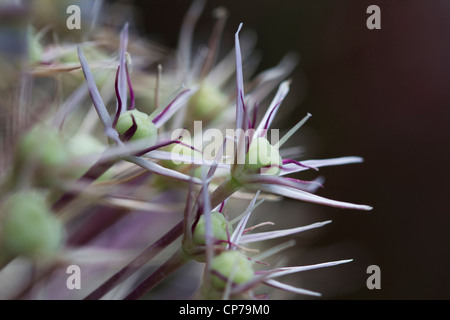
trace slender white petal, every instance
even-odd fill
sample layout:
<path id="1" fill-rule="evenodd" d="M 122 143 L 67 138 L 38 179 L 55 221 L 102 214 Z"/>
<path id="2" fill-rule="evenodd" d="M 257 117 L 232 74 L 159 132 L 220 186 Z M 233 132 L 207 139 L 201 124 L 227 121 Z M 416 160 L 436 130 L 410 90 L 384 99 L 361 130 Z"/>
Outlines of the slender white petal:
<path id="1" fill-rule="evenodd" d="M 259 191 L 258 191 L 249 205 L 246 211 L 249 211 L 240 221 L 230 238 L 231 243 L 239 243 L 241 237 L 249 218 L 255 207 L 255 203 L 257 198 L 259 194 Z"/>
<path id="2" fill-rule="evenodd" d="M 85 57 L 80 47 L 78 45 L 78 54 L 79 58 L 86 81 L 91 99 L 93 103 L 99 117 L 102 123 L 106 134 L 117 142 L 118 138 L 118 133 L 112 130 L 112 121 L 110 116 L 104 104 L 95 82 L 95 80 Z"/>
<path id="3" fill-rule="evenodd" d="M 346 263 L 352 262 L 354 260 L 352 259 L 345 259 L 347 260 L 342 260 L 323 263 L 316 264 L 312 265 L 302 266 L 290 267 L 280 268 L 276 271 L 272 273 L 267 277 L 272 278 L 283 276 L 289 274 L 306 271 L 316 269 L 334 266 Z"/>
<path id="4" fill-rule="evenodd" d="M 296 242 L 292 239 L 286 242 L 270 248 L 265 251 L 253 256 L 254 261 L 260 261 L 274 255 L 279 253 L 284 250 L 294 246 Z"/>
<path id="5" fill-rule="evenodd" d="M 236 122 L 235 129 L 242 129 L 244 120 L 244 108 L 243 104 L 244 98 L 243 71 L 242 66 L 242 59 L 240 46 L 239 39 L 239 33 L 241 29 L 243 24 L 241 22 L 235 35 L 235 44 L 236 66 Z"/>
<path id="6" fill-rule="evenodd" d="M 332 222 L 330 220 L 322 222 L 316 223 L 305 226 L 295 228 L 265 232 L 250 234 L 242 235 L 241 240 L 240 238 L 239 244 L 255 242 L 282 237 L 293 234 L 298 233 L 312 229 L 321 227 Z"/>
<path id="7" fill-rule="evenodd" d="M 321 296 L 321 293 L 316 292 L 300 288 L 295 287 L 290 285 L 284 284 L 278 281 L 272 279 L 268 279 L 264 281 L 263 282 L 263 283 L 269 286 L 279 289 L 291 292 L 298 294 L 301 294 L 313 296 Z"/>
<path id="8" fill-rule="evenodd" d="M 166 151 L 155 150 L 146 154 L 145 156 L 152 159 L 165 160 L 171 160 L 179 162 L 182 162 L 186 164 L 191 164 L 211 166 L 217 163 L 213 160 L 210 160 L 202 158 L 199 158 L 191 156 L 185 156 L 181 154 L 174 153 Z M 230 169 L 230 165 L 222 163 L 219 163 L 217 168 Z"/>
<path id="9" fill-rule="evenodd" d="M 223 87 L 231 78 L 235 71 L 235 49 L 229 52 L 225 58 L 224 58 L 218 63 L 215 66 L 209 73 L 206 78 L 207 81 L 217 87 Z M 256 43 L 257 37 L 256 33 L 251 30 L 244 30 L 240 36 L 240 43 L 241 49 L 242 59 L 245 60 L 249 57 L 251 52 L 253 52 Z"/>
<path id="10" fill-rule="evenodd" d="M 346 156 L 348 157 L 343 157 L 327 159 L 311 160 L 302 161 L 300 162 L 306 166 L 316 168 L 328 166 L 332 166 L 349 164 L 356 163 L 363 163 L 363 158 L 355 156 Z M 308 170 L 310 168 L 299 166 L 293 163 L 283 165 L 283 169 L 279 175 L 286 175 L 292 173 Z"/>
<path id="11" fill-rule="evenodd" d="M 290 86 L 290 81 L 283 81 L 280 85 L 276 94 L 265 114 L 255 132 L 255 137 L 259 136 L 263 131 L 264 129 L 268 129 L 274 118 L 282 102 L 288 93 Z"/>
<path id="12" fill-rule="evenodd" d="M 281 148 L 281 147 L 295 132 L 301 128 L 312 115 L 309 113 L 301 120 L 284 135 L 280 140 L 276 146 L 277 148 Z"/>
<path id="13" fill-rule="evenodd" d="M 120 41 L 119 64 L 120 66 L 118 80 L 118 88 L 121 101 L 122 105 L 121 113 L 127 110 L 127 87 L 126 62 L 126 58 L 125 56 L 128 44 L 128 37 L 129 39 L 128 30 L 128 23 L 126 23 L 122 30 L 120 34 Z"/>
<path id="14" fill-rule="evenodd" d="M 165 168 L 157 164 L 139 157 L 129 156 L 124 159 L 157 174 L 169 177 L 178 180 L 188 182 L 192 181 L 194 183 L 198 184 L 202 184 L 202 180 L 191 176 L 180 173 L 176 171 Z"/>
<path id="15" fill-rule="evenodd" d="M 249 187 L 283 196 L 303 201 L 326 205 L 341 208 L 347 209 L 364 210 L 366 211 L 374 209 L 370 206 L 350 203 L 333 200 L 321 197 L 302 190 L 296 189 L 290 187 L 275 185 L 261 184 L 256 185 L 247 186 Z"/>

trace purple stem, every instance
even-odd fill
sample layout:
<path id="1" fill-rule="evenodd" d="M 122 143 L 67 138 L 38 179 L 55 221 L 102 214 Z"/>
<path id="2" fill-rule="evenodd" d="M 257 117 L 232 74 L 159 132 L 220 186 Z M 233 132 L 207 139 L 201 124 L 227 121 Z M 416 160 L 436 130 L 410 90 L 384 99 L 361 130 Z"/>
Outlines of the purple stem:
<path id="1" fill-rule="evenodd" d="M 95 300 L 99 299 L 119 284 L 119 282 L 127 279 L 148 262 L 171 243 L 177 239 L 183 233 L 183 221 L 181 221 L 162 237 L 146 249 L 128 264 L 116 273 L 99 287 L 86 297 L 85 300 Z"/>
<path id="2" fill-rule="evenodd" d="M 105 163 L 101 157 L 81 178 L 77 179 L 79 181 L 91 183 L 98 178 L 104 173 L 111 167 L 115 164 L 115 161 L 106 161 Z M 59 198 L 52 206 L 52 210 L 56 212 L 60 210 L 69 203 L 73 201 L 80 193 L 80 191 L 68 191 Z"/>
<path id="3" fill-rule="evenodd" d="M 99 287 L 86 297 L 85 300 L 98 300 L 115 287 L 122 281 L 127 279 L 147 263 L 165 248 L 183 234 L 184 226 L 184 219 L 176 225 L 162 237 L 146 249 L 128 264 L 116 273 Z M 242 186 L 234 180 L 232 179 L 225 182 L 216 189 L 211 196 L 211 207 L 216 207 L 224 201 Z M 175 271 L 178 267 L 172 270 L 169 270 L 176 265 L 173 265 L 174 261 L 167 261 L 163 266 L 168 263 L 167 268 L 169 268 L 168 273 Z M 186 262 L 186 258 L 184 258 L 183 263 Z M 176 259 L 172 257 L 168 260 Z M 155 279 L 151 281 L 154 282 Z M 159 281 L 164 279 L 159 279 Z"/>
<path id="4" fill-rule="evenodd" d="M 177 250 L 170 258 L 148 277 L 143 281 L 124 298 L 124 300 L 137 300 L 143 296 L 159 283 L 172 273 L 181 267 L 191 259 L 184 254 L 183 254 L 182 250 Z"/>

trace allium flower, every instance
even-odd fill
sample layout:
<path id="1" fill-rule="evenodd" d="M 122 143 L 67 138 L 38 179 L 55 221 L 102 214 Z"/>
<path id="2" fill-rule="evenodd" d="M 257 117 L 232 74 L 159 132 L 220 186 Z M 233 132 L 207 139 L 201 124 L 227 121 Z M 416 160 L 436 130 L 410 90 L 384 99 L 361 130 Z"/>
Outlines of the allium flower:
<path id="1" fill-rule="evenodd" d="M 302 160 L 283 158 L 280 148 L 309 119 L 309 113 L 278 141 L 269 142 L 268 132 L 281 105 L 289 91 L 291 81 L 286 79 L 298 61 L 296 54 L 287 54 L 278 65 L 251 78 L 251 74 L 258 62 L 251 53 L 255 38 L 250 35 L 241 43 L 239 36 L 242 23 L 235 34 L 235 50 L 216 63 L 220 39 L 228 13 L 221 7 L 214 12 L 217 19 L 208 47 L 194 55 L 192 51 L 194 27 L 207 1 L 195 0 L 190 8 L 183 23 L 172 73 L 162 75 L 162 65 L 154 73 L 135 65 L 128 49 L 130 41 L 127 24 L 118 32 L 102 42 L 113 52 L 91 43 L 58 47 L 46 45 L 39 36 L 30 31 L 33 52 L 23 71 L 18 92 L 25 94 L 11 109 L 18 112 L 20 121 L 11 121 L 16 133 L 23 128 L 15 141 L 8 134 L 0 146 L 13 145 L 0 174 L 0 288 L 0 298 L 14 299 L 35 298 L 62 299 L 137 299 L 152 293 L 152 289 L 191 260 L 203 269 L 201 284 L 194 282 L 188 290 L 192 297 L 208 299 L 261 298 L 254 290 L 260 284 L 300 294 L 316 295 L 320 294 L 275 280 L 287 274 L 346 263 L 352 260 L 341 260 L 306 266 L 269 266 L 265 260 L 292 245 L 292 241 L 260 253 L 246 245 L 287 236 L 327 225 L 331 220 L 305 226 L 256 233 L 257 227 L 273 224 L 269 221 L 247 226 L 251 213 L 272 195 L 347 209 L 370 210 L 370 206 L 332 200 L 313 194 L 322 182 L 321 177 L 311 181 L 288 178 L 288 174 L 329 166 L 363 162 L 359 156 L 319 160 Z M 205 124 L 205 129 L 223 133 L 213 156 L 207 154 L 207 147 L 202 142 L 203 130 L 183 139 L 197 120 Z M 67 265 L 83 268 L 83 289 L 72 292 L 67 284 Z M 253 200 L 241 215 L 229 209 L 234 198 L 244 195 Z M 59 86 L 54 92 L 46 86 L 32 90 L 30 83 L 40 83 L 40 76 L 54 77 Z M 275 95 L 261 119 L 257 121 L 263 102 L 278 87 Z M 140 79 L 152 79 L 156 90 L 148 90 Z M 40 93 L 56 103 L 42 103 L 37 97 Z M 152 104 L 142 98 L 148 91 L 153 95 Z M 44 114 L 36 110 L 41 104 L 50 105 Z M 156 47 L 148 46 L 147 54 L 151 56 Z M 235 135 L 228 135 L 227 129 L 232 129 Z M 237 82 L 229 84 L 234 74 Z M 60 82 L 59 75 L 69 76 Z"/>
<path id="2" fill-rule="evenodd" d="M 204 283 L 199 294 L 204 295 L 209 298 L 217 298 L 224 299 L 249 297 L 257 298 L 252 291 L 259 285 L 262 284 L 298 294 L 321 296 L 319 293 L 282 283 L 274 279 L 288 274 L 320 268 L 333 266 L 353 261 L 350 259 L 328 262 L 305 266 L 279 267 L 268 269 L 258 270 L 254 267 L 267 265 L 263 260 L 294 244 L 289 242 L 268 250 L 264 252 L 251 255 L 252 250 L 246 246 L 247 244 L 282 237 L 324 226 L 332 221 L 326 221 L 295 228 L 256 233 L 251 233 L 255 228 L 265 225 L 274 223 L 266 222 L 250 227 L 245 227 L 255 207 L 256 195 L 247 209 L 241 217 L 235 229 L 226 242 L 227 246 L 226 250 L 219 251 L 216 256 L 212 259 L 209 271 L 209 276 L 205 275 L 209 282 Z"/>
<path id="3" fill-rule="evenodd" d="M 361 162 L 361 157 L 348 157 L 325 160 L 310 160 L 304 163 L 291 159 L 281 159 L 278 149 L 310 116 L 309 114 L 303 119 L 281 139 L 281 143 L 272 146 L 265 137 L 270 126 L 282 102 L 289 90 L 289 82 L 283 82 L 280 86 L 276 95 L 258 126 L 255 122 L 256 116 L 251 122 L 247 109 L 244 94 L 241 51 L 240 53 L 239 33 L 243 24 L 241 24 L 235 36 L 236 70 L 236 84 L 237 92 L 236 99 L 235 144 L 234 161 L 231 167 L 231 174 L 223 184 L 219 187 L 225 191 L 233 193 L 243 187 L 252 190 L 260 190 L 295 199 L 348 209 L 371 210 L 370 206 L 354 204 L 328 199 L 313 194 L 308 191 L 315 182 L 305 181 L 282 177 L 286 174 L 325 166 Z M 265 160 L 261 160 L 263 155 L 267 155 Z M 248 161 L 253 158 L 255 162 Z"/>

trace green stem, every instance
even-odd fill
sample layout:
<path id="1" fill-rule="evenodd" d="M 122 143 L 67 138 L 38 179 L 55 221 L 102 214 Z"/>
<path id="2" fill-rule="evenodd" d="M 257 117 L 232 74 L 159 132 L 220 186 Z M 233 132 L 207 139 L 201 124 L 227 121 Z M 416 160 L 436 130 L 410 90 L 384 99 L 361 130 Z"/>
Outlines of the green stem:
<path id="1" fill-rule="evenodd" d="M 216 189 L 214 191 L 211 196 L 211 207 L 213 208 L 219 205 L 229 197 L 241 188 L 242 186 L 237 180 L 232 177 L 229 178 L 229 179 L 224 182 Z"/>

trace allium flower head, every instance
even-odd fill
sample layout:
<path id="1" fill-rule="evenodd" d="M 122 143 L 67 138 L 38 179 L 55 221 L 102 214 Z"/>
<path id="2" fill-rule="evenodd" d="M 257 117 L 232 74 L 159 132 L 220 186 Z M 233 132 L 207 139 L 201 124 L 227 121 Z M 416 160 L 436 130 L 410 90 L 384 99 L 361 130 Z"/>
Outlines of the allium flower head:
<path id="1" fill-rule="evenodd" d="M 167 68 L 160 63 L 161 53 L 151 44 L 133 54 L 128 49 L 136 47 L 136 41 L 130 36 L 128 23 L 107 33 L 106 39 L 63 45 L 49 44 L 42 30 L 37 33 L 30 27 L 28 40 L 33 46 L 20 78 L 18 92 L 24 95 L 11 104 L 14 116 L 0 146 L 9 152 L 0 170 L 0 288 L 0 298 L 15 299 L 137 299 L 154 294 L 153 288 L 190 262 L 195 262 L 197 277 L 182 277 L 190 297 L 207 299 L 262 298 L 255 289 L 267 286 L 295 293 L 316 296 L 320 294 L 279 281 L 286 274 L 347 263 L 350 259 L 300 266 L 270 265 L 267 259 L 294 245 L 293 241 L 259 251 L 267 240 L 285 237 L 327 225 L 331 220 L 286 229 L 256 232 L 261 226 L 274 226 L 272 221 L 260 222 L 249 226 L 250 216 L 266 201 L 285 197 L 344 209 L 371 210 L 370 206 L 328 199 L 314 194 L 324 181 L 320 176 L 311 181 L 288 178 L 288 174 L 310 170 L 319 171 L 319 167 L 363 162 L 360 156 L 318 160 L 303 160 L 284 157 L 283 145 L 312 116 L 308 113 L 280 139 L 272 128 L 276 116 L 289 92 L 292 80 L 287 78 L 298 62 L 297 54 L 287 53 L 278 65 L 253 76 L 259 60 L 253 52 L 256 35 L 242 32 L 240 23 L 234 38 L 235 48 L 220 61 L 216 61 L 228 12 L 222 6 L 214 11 L 215 22 L 208 45 L 194 54 L 192 46 L 195 26 L 206 4 L 206 0 L 194 0 L 184 19 L 175 56 L 167 56 Z M 67 266 L 80 266 L 83 271 L 83 288 L 71 292 L 67 283 Z M 233 208 L 235 198 L 251 200 L 244 212 Z M 208 132 L 218 135 L 214 149 L 204 142 Z M 45 75 L 56 82 L 54 91 L 41 82 Z M 264 113 L 266 98 L 273 96 Z M 41 104 L 50 106 L 39 114 Z M 41 95 L 52 101 L 41 102 Z M 146 81 L 153 81 L 150 91 Z"/>

